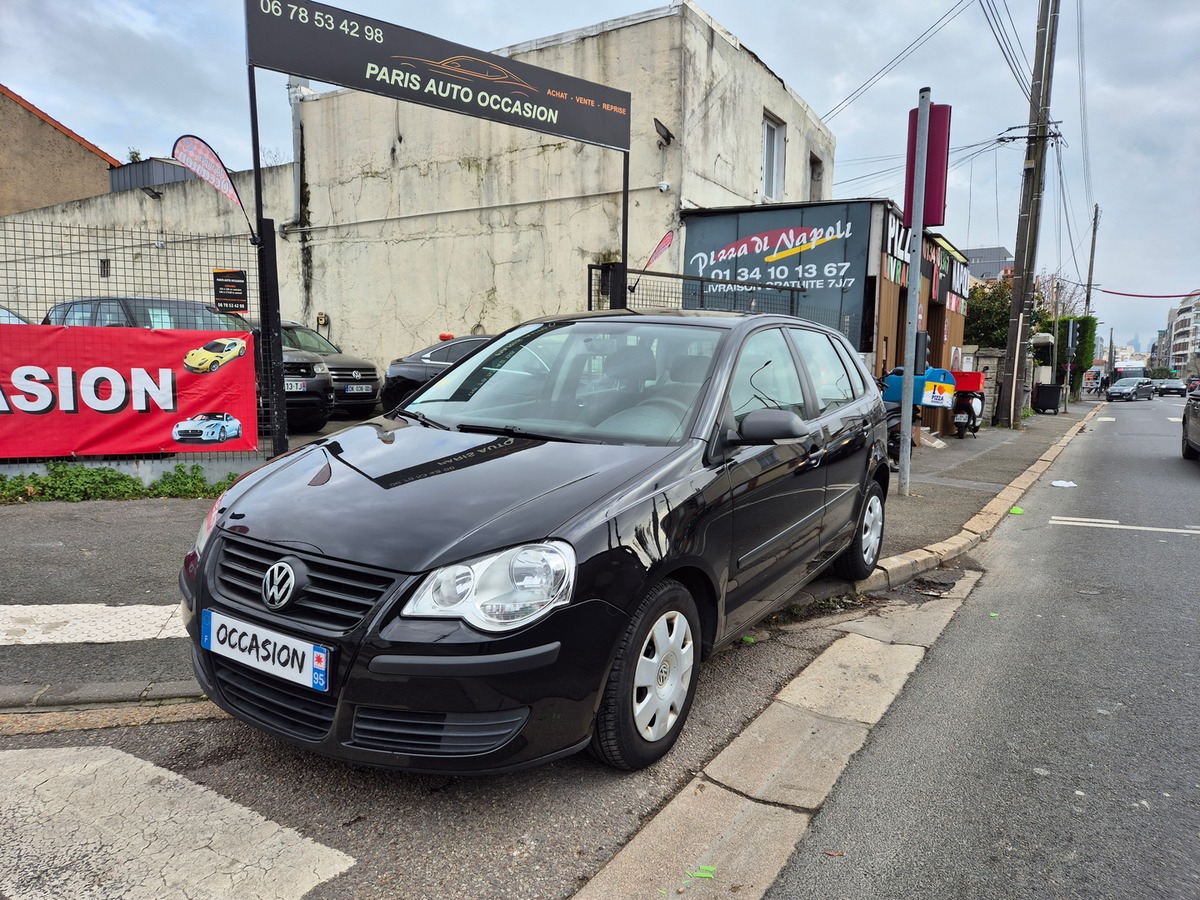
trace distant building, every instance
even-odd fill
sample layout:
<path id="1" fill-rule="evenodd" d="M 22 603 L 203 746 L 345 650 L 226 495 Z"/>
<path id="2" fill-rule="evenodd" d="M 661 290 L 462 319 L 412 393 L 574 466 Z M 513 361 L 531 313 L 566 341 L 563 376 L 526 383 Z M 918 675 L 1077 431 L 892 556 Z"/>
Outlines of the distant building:
<path id="1" fill-rule="evenodd" d="M 983 248 L 967 249 L 962 252 L 967 256 L 971 277 L 985 281 L 998 281 L 1007 271 L 1010 275 L 1016 263 L 1012 252 L 1003 247 L 985 247 Z"/>
<path id="2" fill-rule="evenodd" d="M 0 84 L 0 133 L 5 137 L 0 143 L 0 216 L 52 206 L 109 193 L 109 168 L 122 165 L 119 161 L 69 129 L 5 86 Z"/>

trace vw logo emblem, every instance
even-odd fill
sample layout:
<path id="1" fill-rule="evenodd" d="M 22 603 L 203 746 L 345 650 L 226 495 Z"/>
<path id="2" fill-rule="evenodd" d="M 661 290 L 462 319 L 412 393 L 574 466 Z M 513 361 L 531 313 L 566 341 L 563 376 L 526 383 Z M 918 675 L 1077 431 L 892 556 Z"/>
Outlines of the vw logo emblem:
<path id="1" fill-rule="evenodd" d="M 261 594 L 264 604 L 272 610 L 279 610 L 286 606 L 293 598 L 293 594 L 296 586 L 296 574 L 292 567 L 286 562 L 281 561 L 272 565 L 266 572 L 263 578 L 261 589 Z"/>
<path id="2" fill-rule="evenodd" d="M 362 376 L 360 370 L 353 370 L 351 374 L 354 380 L 360 380 Z"/>

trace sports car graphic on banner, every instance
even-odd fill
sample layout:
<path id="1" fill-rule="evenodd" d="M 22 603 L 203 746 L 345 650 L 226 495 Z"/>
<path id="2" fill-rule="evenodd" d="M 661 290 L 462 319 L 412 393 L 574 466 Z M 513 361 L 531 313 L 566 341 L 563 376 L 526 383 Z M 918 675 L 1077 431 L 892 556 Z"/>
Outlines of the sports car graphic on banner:
<path id="1" fill-rule="evenodd" d="M 8 349 L 0 357 L 0 457 L 8 459 L 188 452 L 257 450 L 257 410 L 253 339 L 252 333 L 43 325 L 37 327 L 0 325 L 0 345 Z"/>

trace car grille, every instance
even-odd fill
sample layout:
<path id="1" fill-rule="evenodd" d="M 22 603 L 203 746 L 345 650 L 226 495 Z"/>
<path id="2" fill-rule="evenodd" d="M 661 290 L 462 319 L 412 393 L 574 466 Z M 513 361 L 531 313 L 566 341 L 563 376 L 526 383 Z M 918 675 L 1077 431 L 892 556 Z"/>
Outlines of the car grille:
<path id="1" fill-rule="evenodd" d="M 528 707 L 487 713 L 426 713 L 361 706 L 356 708 L 351 739 L 354 745 L 367 749 L 424 756 L 447 757 L 478 755 L 497 749 L 519 732 L 529 716 Z"/>
<path id="2" fill-rule="evenodd" d="M 337 367 L 331 365 L 329 367 L 332 380 L 336 383 L 374 382 L 378 380 L 378 374 L 373 368 Z M 359 377 L 355 378 L 353 372 L 359 372 Z"/>
<path id="3" fill-rule="evenodd" d="M 336 697 L 317 693 L 302 686 L 261 674 L 210 653 L 216 683 L 228 703 L 247 716 L 270 728 L 304 740 L 318 741 L 328 733 L 333 723 L 337 704 Z"/>
<path id="4" fill-rule="evenodd" d="M 197 438 L 202 435 L 202 431 L 198 429 L 182 429 L 177 432 L 180 438 Z"/>
<path id="5" fill-rule="evenodd" d="M 285 375 L 297 377 L 310 378 L 315 377 L 314 366 L 313 362 L 284 361 L 283 367 Z"/>
<path id="6" fill-rule="evenodd" d="M 316 555 L 296 553 L 275 546 L 227 536 L 222 539 L 217 565 L 216 578 L 221 597 L 260 615 L 268 611 L 261 598 L 262 581 L 267 569 L 286 555 L 301 559 L 308 571 L 308 582 L 297 599 L 284 609 L 270 612 L 271 620 L 296 626 L 307 626 L 344 634 L 356 628 L 394 584 L 394 577 L 389 574 L 340 563 Z"/>

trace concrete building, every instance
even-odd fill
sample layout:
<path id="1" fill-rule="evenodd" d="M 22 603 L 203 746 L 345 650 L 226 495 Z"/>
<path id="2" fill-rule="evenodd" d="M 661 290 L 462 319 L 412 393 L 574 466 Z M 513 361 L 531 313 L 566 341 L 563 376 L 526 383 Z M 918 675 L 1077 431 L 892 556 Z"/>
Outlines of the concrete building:
<path id="1" fill-rule="evenodd" d="M 622 215 L 622 153 L 349 89 L 319 94 L 293 92 L 298 140 L 296 189 L 290 165 L 264 170 L 263 211 L 279 225 L 278 259 L 282 315 L 313 326 L 322 312 L 327 334 L 345 349 L 380 363 L 435 341 L 440 333 L 496 332 L 535 315 L 586 308 L 588 265 L 620 259 Z M 830 199 L 835 138 L 809 107 L 759 58 L 689 0 L 665 7 L 503 49 L 497 54 L 630 92 L 629 265 L 639 267 L 666 232 L 680 230 L 682 211 L 695 208 Z M 244 214 L 201 180 L 159 186 L 160 199 L 134 189 L 39 211 L 38 223 L 148 230 L 165 236 L 124 270 L 115 259 L 111 270 L 139 272 L 156 260 L 177 273 L 184 261 L 173 257 L 176 234 L 245 235 Z M 76 293 L 134 291 L 140 286 L 102 282 L 85 266 Z M 660 271 L 681 271 L 681 239 L 655 265 Z M 254 204 L 251 173 L 238 173 L 233 179 L 247 207 Z M 48 296 L 34 301 L 46 307 L 60 298 Z M 44 309 L 26 309 L 26 314 L 39 318 Z"/>
<path id="2" fill-rule="evenodd" d="M 1176 370 L 1182 378 L 1200 375 L 1200 290 L 1186 297 L 1168 313 L 1167 327 L 1160 340 L 1162 347 L 1158 358 L 1160 364 Z"/>
<path id="3" fill-rule="evenodd" d="M 0 216 L 51 206 L 107 193 L 109 189 L 109 169 L 121 165 L 119 161 L 83 138 L 5 86 L 0 84 L 0 187 Z"/>

